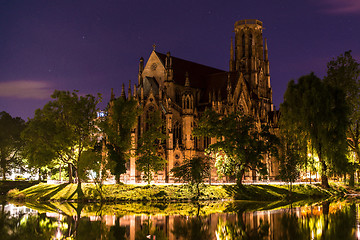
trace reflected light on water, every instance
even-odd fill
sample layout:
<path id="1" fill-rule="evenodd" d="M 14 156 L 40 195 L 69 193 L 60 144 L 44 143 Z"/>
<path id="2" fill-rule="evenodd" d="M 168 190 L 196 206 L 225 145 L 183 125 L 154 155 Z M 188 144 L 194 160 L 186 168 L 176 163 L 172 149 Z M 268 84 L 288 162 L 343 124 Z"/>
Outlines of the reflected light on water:
<path id="1" fill-rule="evenodd" d="M 322 202 L 306 206 L 286 207 L 269 210 L 245 210 L 250 207 L 243 202 L 235 203 L 229 202 L 228 212 L 220 212 L 207 214 L 197 206 L 198 211 L 206 214 L 190 215 L 181 215 L 177 214 L 167 215 L 157 213 L 153 215 L 138 211 L 141 214 L 132 214 L 116 215 L 109 212 L 100 216 L 93 211 L 94 205 L 90 205 L 82 210 L 80 215 L 67 215 L 62 211 L 32 214 L 28 220 L 21 211 L 17 221 L 13 221 L 19 211 L 14 211 L 13 215 L 7 214 L 9 224 L 14 222 L 13 232 L 18 231 L 19 236 L 30 236 L 30 239 L 36 239 L 37 230 L 52 237 L 45 239 L 71 239 L 81 236 L 81 239 L 172 239 L 186 240 L 191 239 L 201 240 L 224 239 L 295 239 L 344 239 L 360 239 L 359 204 L 342 201 L 338 202 Z M 125 207 L 122 205 L 109 205 L 111 209 Z M 163 209 L 176 208 L 168 204 Z M 14 234 L 7 237 L 0 239 L 13 239 Z M 175 206 L 180 209 L 188 205 Z M 209 206 L 204 204 L 203 210 Z M 30 212 L 26 208 L 23 212 Z M 65 204 L 60 207 L 66 208 Z"/>
<path id="2" fill-rule="evenodd" d="M 59 228 L 56 233 L 55 239 L 58 240 L 62 239 L 62 234 Z"/>

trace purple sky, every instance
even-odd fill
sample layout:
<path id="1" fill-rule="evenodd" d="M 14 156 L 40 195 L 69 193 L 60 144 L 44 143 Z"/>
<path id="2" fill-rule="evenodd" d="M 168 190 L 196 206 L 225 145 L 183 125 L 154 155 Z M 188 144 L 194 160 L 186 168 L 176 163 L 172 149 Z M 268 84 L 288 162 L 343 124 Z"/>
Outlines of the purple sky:
<path id="1" fill-rule="evenodd" d="M 40 108 L 48 101 L 54 89 L 71 91 L 75 89 L 84 94 L 103 93 L 102 109 L 108 101 L 111 87 L 119 96 L 122 83 L 137 82 L 138 61 L 140 57 L 148 58 L 155 42 L 157 51 L 164 53 L 168 51 L 174 56 L 221 69 L 228 70 L 230 42 L 235 21 L 243 19 L 258 19 L 264 22 L 263 34 L 268 40 L 271 80 L 274 104 L 278 107 L 282 101 L 287 82 L 313 71 L 322 78 L 326 72 L 326 62 L 350 49 L 355 59 L 360 59 L 360 0 L 303 0 L 299 1 L 279 0 L 188 0 L 130 0 L 0 0 L 0 111 L 8 111 L 13 117 L 19 116 L 25 119 L 33 116 L 35 109 Z"/>

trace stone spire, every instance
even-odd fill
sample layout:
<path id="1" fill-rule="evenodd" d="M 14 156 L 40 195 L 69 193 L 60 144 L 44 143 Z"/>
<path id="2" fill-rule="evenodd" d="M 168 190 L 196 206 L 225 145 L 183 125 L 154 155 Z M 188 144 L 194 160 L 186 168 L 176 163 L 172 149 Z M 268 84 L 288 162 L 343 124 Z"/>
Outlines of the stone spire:
<path id="1" fill-rule="evenodd" d="M 110 101 L 111 101 L 115 100 L 115 96 L 113 90 L 113 88 L 111 88 L 111 92 Z"/>
<path id="2" fill-rule="evenodd" d="M 172 58 L 170 52 L 167 52 L 165 61 L 166 77 L 166 81 L 173 81 L 173 73 Z"/>
<path id="3" fill-rule="evenodd" d="M 123 82 L 122 86 L 121 97 L 125 98 L 125 86 Z"/>
<path id="4" fill-rule="evenodd" d="M 134 84 L 134 88 L 133 95 L 135 97 L 137 97 L 137 88 L 136 84 Z"/>
<path id="5" fill-rule="evenodd" d="M 129 80 L 128 93 L 128 99 L 132 98 L 131 97 L 131 80 Z"/>
<path id="6" fill-rule="evenodd" d="M 230 55 L 229 70 L 230 72 L 234 71 L 234 48 L 233 39 L 231 36 L 231 42 L 230 51 Z"/>
<path id="7" fill-rule="evenodd" d="M 187 71 L 185 74 L 185 87 L 190 87 L 189 73 Z"/>
<path id="8" fill-rule="evenodd" d="M 144 61 L 143 57 L 141 57 L 139 63 L 138 79 L 138 84 L 141 85 L 142 83 L 142 75 L 144 68 Z"/>
<path id="9" fill-rule="evenodd" d="M 231 99 L 231 84 L 230 73 L 228 73 L 227 86 L 227 102 L 229 103 Z"/>

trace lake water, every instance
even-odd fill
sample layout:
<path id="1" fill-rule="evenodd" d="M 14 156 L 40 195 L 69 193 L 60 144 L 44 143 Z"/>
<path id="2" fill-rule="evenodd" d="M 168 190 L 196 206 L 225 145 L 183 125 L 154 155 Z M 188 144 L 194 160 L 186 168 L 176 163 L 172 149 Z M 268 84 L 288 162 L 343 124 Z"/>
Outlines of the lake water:
<path id="1" fill-rule="evenodd" d="M 45 204 L 23 203 L 26 205 L 19 205 L 4 202 L 1 207 L 0 226 L 0 240 L 15 239 L 87 239 L 129 239 L 133 240 L 144 239 L 168 239 L 172 240 L 189 239 L 203 240 L 218 239 L 340 239 L 360 239 L 359 206 L 359 200 L 347 200 L 294 203 L 290 206 L 280 202 L 270 203 L 237 201 L 239 202 L 203 202 L 199 204 L 189 203 L 156 204 L 134 203 L 101 205 L 97 204 L 79 205 L 75 203 L 49 203 Z"/>

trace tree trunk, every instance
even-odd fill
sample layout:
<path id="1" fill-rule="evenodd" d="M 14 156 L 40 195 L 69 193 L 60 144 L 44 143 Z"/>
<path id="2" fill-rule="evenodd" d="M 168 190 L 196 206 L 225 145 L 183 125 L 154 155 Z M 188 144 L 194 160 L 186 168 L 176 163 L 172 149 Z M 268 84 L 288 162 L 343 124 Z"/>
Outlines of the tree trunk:
<path id="1" fill-rule="evenodd" d="M 81 178 L 80 178 L 78 170 L 79 169 L 78 166 L 75 170 L 77 183 L 77 187 L 78 201 L 82 201 L 84 198 L 84 194 L 81 187 Z"/>
<path id="2" fill-rule="evenodd" d="M 321 181 L 321 183 L 322 187 L 327 188 L 329 188 L 330 187 L 328 182 L 328 178 L 326 174 L 327 168 L 326 164 L 320 157 L 320 153 L 319 155 L 319 159 L 322 165 Z"/>
<path id="3" fill-rule="evenodd" d="M 120 182 L 120 174 L 116 174 L 115 176 L 116 184 L 119 184 Z"/>
<path id="4" fill-rule="evenodd" d="M 321 180 L 321 184 L 323 188 L 328 188 L 330 187 L 328 182 L 327 171 L 327 166 L 324 160 L 323 158 L 322 160 L 321 149 L 321 145 L 319 148 L 318 155 L 319 161 L 322 165 Z"/>
<path id="5" fill-rule="evenodd" d="M 69 162 L 68 164 L 68 168 L 69 178 L 69 183 L 72 183 L 73 182 L 72 175 L 72 166 Z"/>
<path id="6" fill-rule="evenodd" d="M 2 176 L 3 174 L 3 181 L 7 180 L 6 179 L 6 165 L 5 161 L 7 160 L 3 159 L 1 161 L 2 174 L 3 172 Z"/>
<path id="7" fill-rule="evenodd" d="M 41 176 L 41 168 L 39 168 L 38 171 L 38 179 L 40 183 L 42 179 Z"/>
<path id="8" fill-rule="evenodd" d="M 196 199 L 198 200 L 200 196 L 200 192 L 199 183 L 196 183 L 197 193 L 197 198 Z"/>
<path id="9" fill-rule="evenodd" d="M 349 185 L 350 187 L 354 187 L 355 181 L 355 175 L 354 177 L 355 173 L 353 169 L 350 170 L 352 171 L 348 174 L 350 175 L 349 181 Z"/>
<path id="10" fill-rule="evenodd" d="M 238 187 L 242 187 L 243 186 L 242 183 L 242 179 L 244 175 L 244 169 L 243 169 L 239 171 L 236 177 L 237 177 L 236 182 Z"/>

